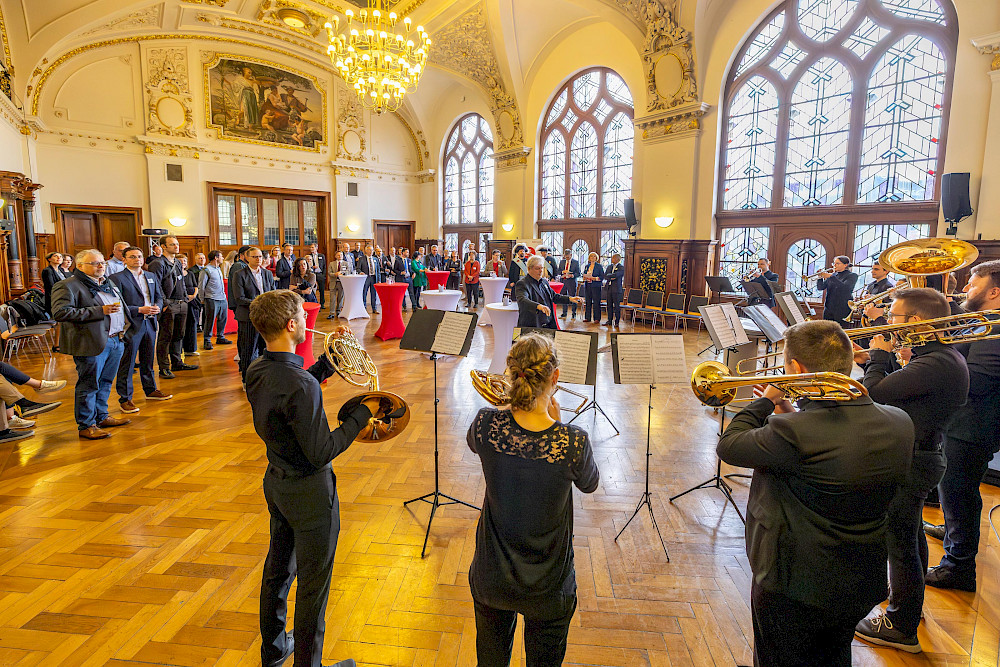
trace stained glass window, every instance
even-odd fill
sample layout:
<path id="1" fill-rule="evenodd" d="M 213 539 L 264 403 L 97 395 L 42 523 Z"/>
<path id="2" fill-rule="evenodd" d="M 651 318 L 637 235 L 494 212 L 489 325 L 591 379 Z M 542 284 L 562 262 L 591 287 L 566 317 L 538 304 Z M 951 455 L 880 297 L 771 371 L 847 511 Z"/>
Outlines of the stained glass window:
<path id="1" fill-rule="evenodd" d="M 480 115 L 472 113 L 459 119 L 451 131 L 446 142 L 447 150 L 444 158 L 443 201 L 444 225 L 487 223 L 492 223 L 493 217 L 494 182 L 494 167 L 492 134 L 488 124 Z"/>
<path id="2" fill-rule="evenodd" d="M 220 245 L 232 245 L 236 243 L 235 204 L 235 196 L 225 195 L 217 197 L 217 214 L 219 233 L 219 241 Z"/>
<path id="3" fill-rule="evenodd" d="M 825 246 L 815 239 L 805 238 L 794 243 L 790 246 L 786 261 L 786 289 L 805 295 L 815 296 L 821 293 L 816 289 L 816 280 L 806 278 L 828 267 Z"/>
<path id="4" fill-rule="evenodd" d="M 452 251 L 458 251 L 458 233 L 445 233 L 445 252 L 449 253 Z"/>
<path id="5" fill-rule="evenodd" d="M 545 122 L 541 135 L 542 147 L 539 169 L 539 217 L 545 219 L 593 218 L 598 216 L 619 217 L 624 216 L 624 200 L 631 196 L 634 133 L 632 97 L 624 81 L 613 71 L 603 68 L 593 68 L 580 73 L 570 80 L 556 96 L 545 116 Z"/>
<path id="6" fill-rule="evenodd" d="M 852 269 L 859 274 L 858 286 L 866 285 L 872 281 L 870 266 L 875 264 L 883 251 L 889 247 L 903 241 L 929 237 L 931 233 L 931 226 L 927 224 L 869 225 L 859 225 L 855 226 L 854 250 L 852 256 L 856 266 Z"/>
<path id="7" fill-rule="evenodd" d="M 258 245 L 258 239 L 257 198 L 250 197 L 240 196 L 242 239 L 244 245 Z"/>
<path id="8" fill-rule="evenodd" d="M 296 247 L 299 243 L 299 204 L 298 200 L 288 199 L 283 200 L 284 216 L 283 224 L 284 230 L 284 242 L 289 243 Z"/>
<path id="9" fill-rule="evenodd" d="M 600 261 L 605 264 L 610 263 L 612 255 L 616 253 L 621 254 L 624 263 L 625 251 L 625 241 L 627 237 L 627 230 L 615 229 L 617 230 L 602 230 L 600 237 Z"/>
<path id="10" fill-rule="evenodd" d="M 548 232 L 542 232 L 541 235 L 542 245 L 548 247 L 554 256 L 561 257 L 563 249 L 564 236 L 564 232 L 560 231 L 550 231 Z"/>
<path id="11" fill-rule="evenodd" d="M 582 271 L 586 265 L 590 251 L 589 245 L 584 240 L 578 240 L 573 243 L 571 249 L 573 258 L 578 260 L 581 266 Z"/>
<path id="12" fill-rule="evenodd" d="M 766 208 L 783 209 L 843 205 L 930 201 L 936 196 L 941 161 L 942 121 L 948 105 L 947 92 L 957 45 L 957 24 L 953 9 L 938 0 L 784 0 L 766 17 L 738 53 L 726 87 L 719 201 L 721 212 Z M 851 123 L 864 117 L 864 126 L 851 128 Z"/>
<path id="13" fill-rule="evenodd" d="M 720 267 L 722 276 L 728 277 L 735 289 L 742 278 L 757 267 L 757 261 L 762 258 L 768 258 L 768 250 L 770 231 L 770 227 L 742 227 L 722 229 L 721 240 L 722 244 L 721 251 Z"/>

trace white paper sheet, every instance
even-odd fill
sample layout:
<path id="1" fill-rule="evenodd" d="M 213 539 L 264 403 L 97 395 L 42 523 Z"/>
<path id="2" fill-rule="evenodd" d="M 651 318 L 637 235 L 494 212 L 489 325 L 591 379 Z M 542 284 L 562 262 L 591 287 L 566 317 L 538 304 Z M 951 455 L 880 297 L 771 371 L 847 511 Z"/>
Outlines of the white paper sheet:
<path id="1" fill-rule="evenodd" d="M 470 318 L 468 314 L 451 311 L 445 311 L 442 320 L 437 329 L 432 348 L 433 352 L 452 355 L 460 355 L 462 351 L 469 329 Z"/>
<path id="2" fill-rule="evenodd" d="M 590 355 L 591 337 L 588 335 L 556 330 L 554 340 L 559 358 L 560 381 L 572 384 L 586 384 Z"/>
<path id="3" fill-rule="evenodd" d="M 735 332 L 735 336 L 737 345 L 744 344 L 750 342 L 749 338 L 737 312 L 734 304 L 730 303 L 722 303 L 721 307 L 730 325 Z"/>
<path id="4" fill-rule="evenodd" d="M 716 335 L 718 346 L 723 349 L 736 346 L 737 344 L 736 332 L 731 325 L 725 313 L 720 305 L 711 305 L 707 306 L 702 306 L 700 310 Z"/>
<path id="5" fill-rule="evenodd" d="M 640 384 L 685 383 L 690 381 L 686 361 L 683 337 L 678 335 L 625 334 L 617 336 L 619 375 L 619 384 Z"/>
<path id="6" fill-rule="evenodd" d="M 792 317 L 794 324 L 805 322 L 806 320 L 796 300 L 792 294 L 786 294 L 782 294 L 782 298 L 788 310 Z"/>
<path id="7" fill-rule="evenodd" d="M 683 335 L 651 335 L 652 343 L 654 375 L 654 383 L 677 383 L 686 384 L 690 382 L 690 374 L 687 369 Z"/>

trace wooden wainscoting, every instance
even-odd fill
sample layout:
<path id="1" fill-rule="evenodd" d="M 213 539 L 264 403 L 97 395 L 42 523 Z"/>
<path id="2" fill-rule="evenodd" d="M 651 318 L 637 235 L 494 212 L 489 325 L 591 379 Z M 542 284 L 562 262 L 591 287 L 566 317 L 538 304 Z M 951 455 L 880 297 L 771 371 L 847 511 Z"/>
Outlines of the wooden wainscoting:
<path id="1" fill-rule="evenodd" d="M 679 292 L 689 295 L 704 295 L 708 293 L 705 277 L 715 262 L 715 254 L 720 242 L 713 240 L 684 240 L 628 239 L 626 243 L 626 287 L 642 287 L 670 292 Z M 647 270 L 645 280 L 642 273 L 644 259 Z"/>

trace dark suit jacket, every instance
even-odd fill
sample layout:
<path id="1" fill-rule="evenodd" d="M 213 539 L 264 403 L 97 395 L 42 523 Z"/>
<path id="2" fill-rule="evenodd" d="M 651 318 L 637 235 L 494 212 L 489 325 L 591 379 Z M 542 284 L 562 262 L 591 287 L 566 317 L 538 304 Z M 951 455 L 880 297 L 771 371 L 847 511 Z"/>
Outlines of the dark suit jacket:
<path id="1" fill-rule="evenodd" d="M 900 409 L 876 404 L 868 397 L 848 402 L 802 401 L 799 413 L 772 415 L 774 406 L 769 399 L 757 399 L 738 414 L 718 442 L 718 455 L 730 465 L 755 468 L 747 507 L 746 546 L 756 585 L 812 606 L 863 615 L 886 596 L 886 516 L 897 485 L 907 474 L 912 456 L 914 428 L 908 416 Z"/>
<path id="2" fill-rule="evenodd" d="M 584 282 L 585 292 L 589 292 L 593 298 L 593 296 L 600 297 L 601 289 L 604 277 L 604 270 L 599 261 L 594 263 L 592 274 L 592 276 L 598 279 L 598 280 L 590 282 Z M 581 267 L 581 276 L 585 274 L 589 263 Z"/>
<path id="3" fill-rule="evenodd" d="M 567 269 L 567 261 L 564 259 L 559 261 L 556 275 L 556 279 L 564 283 L 563 293 L 574 296 L 577 292 L 577 281 L 581 273 L 579 262 L 575 259 L 571 259 Z M 562 277 L 563 273 L 568 270 L 572 278 L 566 279 Z"/>
<path id="4" fill-rule="evenodd" d="M 242 267 L 237 271 L 230 271 L 229 286 L 232 292 L 235 317 L 238 322 L 250 322 L 249 307 L 253 299 L 262 293 L 258 288 L 255 280 L 249 267 Z M 261 276 L 265 292 L 276 289 L 274 276 L 268 270 L 261 268 Z"/>
<path id="5" fill-rule="evenodd" d="M 625 271 L 623 263 L 616 265 L 609 264 L 604 271 L 604 282 L 608 287 L 611 294 L 623 295 L 624 291 L 624 282 Z"/>
<path id="6" fill-rule="evenodd" d="M 359 272 L 369 276 L 369 280 L 365 282 L 373 284 L 381 281 L 381 260 L 373 255 L 370 257 L 374 264 L 374 273 L 370 273 L 369 261 L 368 257 L 363 255 L 361 259 L 357 264 L 357 268 Z"/>
<path id="7" fill-rule="evenodd" d="M 56 283 L 68 277 L 68 272 L 64 271 L 60 268 L 58 273 L 52 266 L 47 266 L 42 271 L 42 277 L 45 299 L 45 310 L 50 314 L 52 313 L 51 302 L 51 295 L 53 287 Z"/>
<path id="8" fill-rule="evenodd" d="M 144 297 L 131 271 L 127 269 L 112 275 L 109 279 L 118 287 L 122 294 L 124 304 L 129 314 L 130 319 L 138 325 L 146 316 L 139 312 L 138 308 L 145 305 Z M 163 308 L 163 295 L 155 275 L 143 270 L 143 277 L 148 287 L 150 294 L 150 304 Z M 155 330 L 158 326 L 158 317 L 149 315 Z"/>
<path id="9" fill-rule="evenodd" d="M 225 278 L 226 279 L 227 301 L 228 308 L 231 310 L 235 310 L 236 303 L 233 296 L 232 289 L 233 279 L 239 270 L 247 267 L 246 262 L 239 260 L 234 262 L 230 268 L 229 273 Z"/>
<path id="10" fill-rule="evenodd" d="M 959 409 L 946 433 L 948 438 L 965 441 L 995 451 L 1000 447 L 1000 429 L 996 428 L 1000 422 L 1000 339 L 956 345 L 952 346 L 966 358 L 970 381 L 967 405 Z M 1000 334 L 1000 327 L 993 327 L 992 334 Z M 990 319 L 1000 319 L 995 316 Z"/>
<path id="11" fill-rule="evenodd" d="M 559 294 L 555 294 L 545 277 L 537 281 L 529 275 L 525 275 L 515 286 L 515 297 L 519 307 L 518 327 L 533 327 L 556 328 L 554 304 L 570 304 L 570 297 Z M 539 304 L 549 307 L 550 313 L 546 316 L 536 308 Z"/>
<path id="12" fill-rule="evenodd" d="M 519 282 L 522 277 L 527 275 L 526 271 L 522 272 L 521 267 L 517 264 L 517 260 L 516 258 L 510 262 L 508 274 L 509 279 L 508 284 L 513 289 L 515 285 Z M 526 267 L 527 256 L 522 262 Z"/>
<path id="13" fill-rule="evenodd" d="M 409 260 L 404 260 L 403 256 L 397 255 L 393 261 L 393 268 L 392 270 L 395 280 L 401 282 L 407 282 L 407 268 L 409 265 Z M 409 274 L 412 278 L 412 269 Z"/>
<path id="14" fill-rule="evenodd" d="M 445 270 L 445 259 L 441 254 L 434 255 L 427 253 L 425 260 L 425 265 L 428 270 L 438 271 Z"/>
<path id="15" fill-rule="evenodd" d="M 94 294 L 89 285 L 91 279 L 75 268 L 70 277 L 55 284 L 52 296 L 53 318 L 60 323 L 60 352 L 74 356 L 96 356 L 103 352 L 107 344 L 111 323 L 111 316 L 103 314 L 103 304 Z M 127 308 L 123 308 L 126 319 L 126 335 L 130 335 L 136 328 Z"/>
<path id="16" fill-rule="evenodd" d="M 291 273 L 296 259 L 294 255 L 288 260 L 282 255 L 277 259 L 275 275 L 277 278 L 277 289 L 288 289 L 290 282 Z"/>
<path id="17" fill-rule="evenodd" d="M 828 279 L 818 279 L 816 288 L 827 291 L 823 315 L 823 319 L 841 322 L 850 315 L 851 310 L 848 304 L 852 297 L 859 275 L 849 270 L 835 273 Z"/>
<path id="18" fill-rule="evenodd" d="M 327 260 L 324 254 L 317 252 L 316 255 L 316 262 L 319 266 L 312 269 L 316 277 L 317 283 L 320 286 L 326 286 L 327 270 Z"/>

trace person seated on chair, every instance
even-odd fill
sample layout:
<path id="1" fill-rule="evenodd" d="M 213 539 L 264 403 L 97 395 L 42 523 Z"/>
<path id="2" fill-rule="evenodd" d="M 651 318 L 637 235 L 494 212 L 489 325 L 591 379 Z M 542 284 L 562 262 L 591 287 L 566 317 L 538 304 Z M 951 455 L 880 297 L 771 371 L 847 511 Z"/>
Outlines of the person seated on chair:
<path id="1" fill-rule="evenodd" d="M 828 667 L 849 667 L 855 625 L 884 598 L 887 587 L 886 558 L 887 515 L 893 495 L 909 469 L 914 437 L 914 425 L 903 410 L 875 403 L 867 396 L 848 401 L 800 399 L 797 412 L 780 389 L 769 383 L 762 396 L 737 414 L 718 442 L 718 456 L 729 465 L 755 469 L 749 493 L 746 527 L 746 549 L 753 575 L 751 595 L 755 664 L 770 667 L 821 665 Z M 834 372 L 848 375 L 853 367 L 852 343 L 836 322 L 812 321 L 790 326 L 785 333 L 784 360 L 785 373 Z"/>

